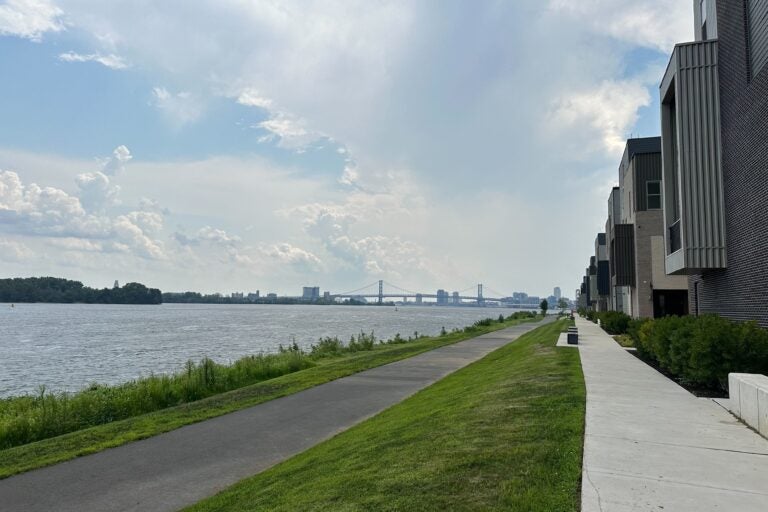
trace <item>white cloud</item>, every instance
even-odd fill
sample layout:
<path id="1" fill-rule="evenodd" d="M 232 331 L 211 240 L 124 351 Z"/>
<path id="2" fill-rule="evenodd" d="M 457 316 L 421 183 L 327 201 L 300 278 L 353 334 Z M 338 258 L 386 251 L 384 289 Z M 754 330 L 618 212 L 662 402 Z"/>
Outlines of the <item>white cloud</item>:
<path id="1" fill-rule="evenodd" d="M 36 42 L 40 42 L 44 33 L 51 32 L 59 32 L 65 29 L 62 19 L 64 12 L 49 0 L 7 0 L 6 4 L 0 5 L 0 35 L 9 35 L 29 39 Z"/>
<path id="2" fill-rule="evenodd" d="M 111 69 L 119 70 L 128 68 L 127 62 L 121 57 L 114 54 L 102 55 L 98 53 L 90 54 L 79 54 L 72 51 L 59 54 L 59 59 L 65 62 L 97 62 Z"/>
<path id="3" fill-rule="evenodd" d="M 134 211 L 125 215 L 128 220 L 140 228 L 144 233 L 153 234 L 157 234 L 163 229 L 164 219 L 161 213 L 144 211 Z"/>
<path id="4" fill-rule="evenodd" d="M 242 91 L 237 98 L 237 102 L 242 105 L 256 107 L 269 110 L 273 106 L 273 101 L 260 95 L 260 94 L 256 89 L 248 88 Z"/>
<path id="5" fill-rule="evenodd" d="M 270 118 L 264 121 L 260 122 L 257 126 L 267 131 L 268 134 L 260 139 L 261 142 L 276 140 L 279 146 L 287 149 L 300 150 L 305 149 L 324 137 L 322 134 L 308 130 L 306 126 L 306 121 L 284 112 L 273 113 Z"/>
<path id="6" fill-rule="evenodd" d="M 169 120 L 180 126 L 186 124 L 196 121 L 201 115 L 203 111 L 203 105 L 199 98 L 190 92 L 184 91 L 176 93 L 172 93 L 163 87 L 154 87 L 152 91 L 153 99 L 153 104 L 165 113 Z"/>
<path id="7" fill-rule="evenodd" d="M 101 242 L 80 238 L 65 237 L 67 238 L 53 238 L 48 240 L 47 244 L 52 247 L 68 251 L 83 252 L 100 252 L 104 251 L 104 244 Z"/>
<path id="8" fill-rule="evenodd" d="M 178 232 L 174 233 L 174 238 L 182 245 L 197 245 L 203 242 L 214 245 L 231 246 L 238 244 L 242 241 L 240 237 L 227 233 L 226 231 L 208 226 L 204 226 L 197 231 L 195 235 L 189 236 Z"/>
<path id="9" fill-rule="evenodd" d="M 260 142 L 276 141 L 280 147 L 300 151 L 327 137 L 319 132 L 313 132 L 306 127 L 306 121 L 285 111 L 276 108 L 273 100 L 262 96 L 255 88 L 246 88 L 241 91 L 237 97 L 237 102 L 242 105 L 264 109 L 269 113 L 269 118 L 254 126 L 269 132 L 260 138 Z"/>
<path id="10" fill-rule="evenodd" d="M 319 270 L 322 261 L 312 253 L 299 247 L 294 246 L 288 243 L 280 243 L 264 249 L 265 254 L 277 260 L 281 263 L 289 264 L 302 270 L 310 272 Z"/>
<path id="11" fill-rule="evenodd" d="M 117 198 L 121 187 L 111 184 L 110 178 L 101 172 L 95 172 L 93 173 L 85 173 L 79 174 L 76 178 L 76 184 L 80 190 L 79 195 L 80 201 L 84 208 L 89 211 L 99 211 L 118 202 Z"/>
<path id="12" fill-rule="evenodd" d="M 0 174 L 0 231 L 28 236 L 69 239 L 80 239 L 91 248 L 96 244 L 100 247 L 110 249 L 125 247 L 144 258 L 166 259 L 163 244 L 150 236 L 162 228 L 162 218 L 159 214 L 146 212 L 132 212 L 112 218 L 100 212 L 96 214 L 86 211 L 79 198 L 68 194 L 63 190 L 50 187 L 41 187 L 34 183 L 27 185 L 23 184 L 18 174 L 3 170 Z M 86 192 L 95 194 L 100 191 L 98 177 L 95 182 L 81 182 Z M 95 173 L 101 177 L 107 179 L 102 173 Z"/>
<path id="13" fill-rule="evenodd" d="M 342 180 L 355 186 L 355 191 L 340 201 L 323 203 L 309 203 L 293 208 L 281 211 L 282 215 L 296 219 L 302 223 L 305 233 L 321 244 L 342 272 L 350 272 L 359 278 L 382 277 L 393 279 L 413 278 L 420 273 L 420 279 L 438 280 L 447 276 L 439 274 L 443 258 L 439 255 L 430 255 L 421 243 L 408 238 L 406 234 L 410 232 L 425 220 L 428 213 L 424 207 L 425 201 L 418 188 L 405 172 L 392 172 L 377 176 L 369 176 L 364 180 L 357 169 L 349 166 Z"/>
<path id="14" fill-rule="evenodd" d="M 132 214 L 118 216 L 114 221 L 112 227 L 113 232 L 119 240 L 123 241 L 140 255 L 147 258 L 160 260 L 167 259 L 162 242 L 152 239 L 146 231 L 139 225 L 143 219 L 137 218 Z"/>
<path id="15" fill-rule="evenodd" d="M 339 179 L 339 183 L 350 186 L 356 186 L 358 183 L 360 177 L 357 168 L 353 165 L 348 163 L 344 168 L 342 176 Z"/>
<path id="16" fill-rule="evenodd" d="M 555 101 L 549 123 L 555 132 L 559 131 L 561 137 L 566 137 L 568 132 L 577 134 L 580 128 L 587 126 L 599 134 L 599 138 L 589 141 L 577 136 L 563 145 L 570 145 L 575 142 L 582 150 L 599 145 L 610 155 L 621 154 L 631 129 L 637 121 L 639 108 L 649 106 L 651 101 L 650 95 L 646 86 L 636 81 L 628 81 L 605 81 L 593 89 L 584 91 L 575 91 Z"/>
<path id="17" fill-rule="evenodd" d="M 108 227 L 103 220 L 86 213 L 77 197 L 71 196 L 62 190 L 51 187 L 41 187 L 36 184 L 24 185 L 16 172 L 0 171 L 0 224 L 27 234 L 47 236 L 69 236 L 100 237 L 106 234 Z"/>
<path id="18" fill-rule="evenodd" d="M 647 0 L 643 2 L 632 0 L 550 0 L 550 8 L 554 11 L 572 16 L 577 23 L 585 24 L 596 32 L 608 35 L 613 38 L 633 44 L 655 49 L 665 53 L 671 51 L 674 44 L 692 39 L 691 2 L 687 0 Z"/>
<path id="19" fill-rule="evenodd" d="M 0 261 L 13 262 L 24 262 L 33 257 L 34 254 L 32 250 L 23 243 L 0 237 Z"/>
<path id="20" fill-rule="evenodd" d="M 129 149 L 124 145 L 120 145 L 113 150 L 113 155 L 102 162 L 103 166 L 102 172 L 109 176 L 113 176 L 124 171 L 127 164 L 133 157 Z"/>
<path id="21" fill-rule="evenodd" d="M 123 144 L 114 149 L 112 156 L 101 161 L 102 171 L 78 174 L 75 180 L 79 190 L 79 199 L 86 210 L 98 212 L 105 208 L 119 203 L 118 197 L 120 192 L 120 187 L 111 183 L 111 178 L 124 171 L 127 163 L 133 158 L 128 148 Z"/>

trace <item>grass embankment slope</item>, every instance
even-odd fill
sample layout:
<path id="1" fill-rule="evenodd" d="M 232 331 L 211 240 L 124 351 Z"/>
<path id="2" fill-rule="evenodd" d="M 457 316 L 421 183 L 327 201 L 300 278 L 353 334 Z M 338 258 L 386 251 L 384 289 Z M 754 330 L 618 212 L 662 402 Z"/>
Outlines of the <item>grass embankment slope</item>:
<path id="1" fill-rule="evenodd" d="M 150 413 L 81 430 L 16 447 L 0 450 L 0 478 L 39 468 L 160 434 L 183 426 L 229 413 L 293 393 L 371 368 L 417 355 L 424 352 L 528 321 L 518 318 L 491 322 L 473 326 L 441 336 L 424 338 L 404 343 L 377 345 L 370 350 L 319 360 L 316 366 L 196 401 Z"/>
<path id="2" fill-rule="evenodd" d="M 266 511 L 384 511 L 477 510 L 566 511 L 579 509 L 585 403 L 585 391 L 578 350 L 554 347 L 565 321 L 541 327 L 442 380 L 401 403 L 323 443 L 188 509 L 194 512 L 241 510 Z"/>

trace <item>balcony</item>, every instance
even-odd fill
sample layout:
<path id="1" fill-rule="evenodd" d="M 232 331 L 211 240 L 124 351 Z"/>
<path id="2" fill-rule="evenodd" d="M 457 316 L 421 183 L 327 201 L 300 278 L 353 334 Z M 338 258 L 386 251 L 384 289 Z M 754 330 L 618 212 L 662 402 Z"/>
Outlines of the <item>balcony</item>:
<path id="1" fill-rule="evenodd" d="M 726 267 L 726 254 L 720 124 L 720 96 L 718 72 L 718 40 L 711 40 L 676 45 L 660 87 L 662 123 L 662 151 L 664 198 L 664 220 L 666 231 L 666 274 L 689 274 Z"/>

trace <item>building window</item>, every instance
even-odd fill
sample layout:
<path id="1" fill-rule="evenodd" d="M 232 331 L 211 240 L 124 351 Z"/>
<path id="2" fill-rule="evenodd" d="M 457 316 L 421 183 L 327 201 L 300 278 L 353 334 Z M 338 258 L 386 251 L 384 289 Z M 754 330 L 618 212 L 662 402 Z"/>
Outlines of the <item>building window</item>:
<path id="1" fill-rule="evenodd" d="M 702 31 L 702 40 L 708 40 L 707 29 L 707 0 L 700 0 L 700 12 Z"/>
<path id="2" fill-rule="evenodd" d="M 661 185 L 660 181 L 648 181 L 647 184 L 647 208 L 650 210 L 657 209 L 661 209 L 662 202 L 661 193 Z"/>

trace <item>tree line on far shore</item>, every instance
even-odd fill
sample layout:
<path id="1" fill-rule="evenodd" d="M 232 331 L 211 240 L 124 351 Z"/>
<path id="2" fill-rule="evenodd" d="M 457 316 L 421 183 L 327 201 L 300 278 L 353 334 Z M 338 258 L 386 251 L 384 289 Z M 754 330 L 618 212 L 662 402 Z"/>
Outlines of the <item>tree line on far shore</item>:
<path id="1" fill-rule="evenodd" d="M 162 293 L 159 289 L 149 288 L 139 283 L 128 283 L 121 287 L 97 289 L 84 286 L 82 282 L 52 277 L 36 277 L 32 278 L 22 278 L 0 279 L 0 302 L 13 303 L 35 302 L 54 303 L 128 304 L 162 304 Z"/>

